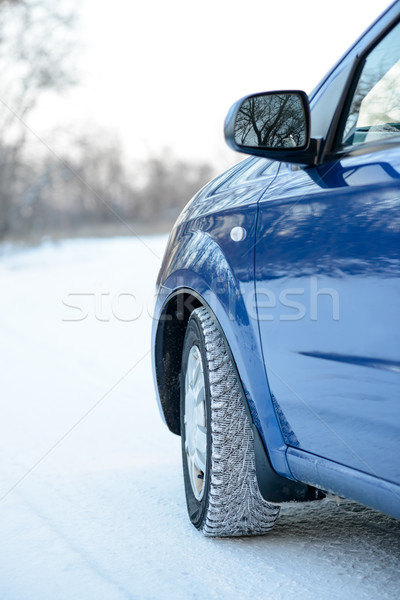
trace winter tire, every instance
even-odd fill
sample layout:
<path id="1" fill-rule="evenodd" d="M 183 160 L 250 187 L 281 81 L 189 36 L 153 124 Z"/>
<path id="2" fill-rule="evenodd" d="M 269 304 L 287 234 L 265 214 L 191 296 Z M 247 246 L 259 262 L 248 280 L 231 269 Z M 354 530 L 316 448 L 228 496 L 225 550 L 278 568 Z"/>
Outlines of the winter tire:
<path id="1" fill-rule="evenodd" d="M 224 339 L 207 309 L 199 308 L 192 313 L 187 327 L 182 356 L 181 385 L 181 431 L 183 468 L 186 498 L 189 516 L 193 524 L 207 536 L 239 536 L 264 534 L 272 528 L 279 514 L 279 506 L 268 503 L 262 497 L 258 487 L 255 470 L 253 433 L 243 403 L 240 383 Z"/>

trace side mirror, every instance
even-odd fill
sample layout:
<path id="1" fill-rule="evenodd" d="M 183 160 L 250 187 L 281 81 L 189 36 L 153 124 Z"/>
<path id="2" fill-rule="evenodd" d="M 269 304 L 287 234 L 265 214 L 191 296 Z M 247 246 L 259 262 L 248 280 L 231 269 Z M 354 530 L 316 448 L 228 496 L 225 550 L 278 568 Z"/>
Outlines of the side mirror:
<path id="1" fill-rule="evenodd" d="M 278 91 L 251 95 L 244 98 L 235 103 L 228 113 L 225 123 L 225 136 L 228 146 L 237 151 L 282 161 L 309 164 L 314 164 L 316 159 L 315 152 L 310 150 L 310 111 L 308 98 L 304 91 Z"/>

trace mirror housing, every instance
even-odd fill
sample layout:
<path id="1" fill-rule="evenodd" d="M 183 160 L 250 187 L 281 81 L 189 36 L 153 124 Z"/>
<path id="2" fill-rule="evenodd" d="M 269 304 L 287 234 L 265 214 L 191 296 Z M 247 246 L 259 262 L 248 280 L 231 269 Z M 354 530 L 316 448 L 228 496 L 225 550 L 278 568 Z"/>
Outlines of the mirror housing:
<path id="1" fill-rule="evenodd" d="M 317 154 L 317 142 L 310 139 L 310 109 L 308 97 L 302 90 L 286 90 L 284 91 L 266 92 L 247 96 L 236 102 L 229 111 L 225 121 L 225 138 L 229 147 L 236 151 L 284 162 L 305 164 L 310 165 L 316 164 Z"/>

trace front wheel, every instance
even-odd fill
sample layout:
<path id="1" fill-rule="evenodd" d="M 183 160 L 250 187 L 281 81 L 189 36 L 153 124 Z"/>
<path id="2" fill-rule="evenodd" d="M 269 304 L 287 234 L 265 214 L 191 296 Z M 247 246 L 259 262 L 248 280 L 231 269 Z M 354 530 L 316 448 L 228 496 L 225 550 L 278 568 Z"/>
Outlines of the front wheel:
<path id="1" fill-rule="evenodd" d="M 279 506 L 268 503 L 262 497 L 258 487 L 255 468 L 253 433 L 246 414 L 241 395 L 241 389 L 236 370 L 228 353 L 224 339 L 206 308 L 199 308 L 192 313 L 188 325 L 183 346 L 181 380 L 181 429 L 183 468 L 186 498 L 189 516 L 193 524 L 207 536 L 239 536 L 264 534 L 272 528 L 279 514 Z"/>

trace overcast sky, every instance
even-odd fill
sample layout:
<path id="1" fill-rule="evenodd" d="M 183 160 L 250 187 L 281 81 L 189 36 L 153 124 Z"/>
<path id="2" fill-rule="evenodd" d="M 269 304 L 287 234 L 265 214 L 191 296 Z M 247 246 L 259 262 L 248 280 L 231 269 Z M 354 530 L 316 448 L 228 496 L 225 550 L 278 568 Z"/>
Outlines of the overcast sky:
<path id="1" fill-rule="evenodd" d="M 68 127 L 77 122 L 83 129 L 99 125 L 106 130 L 116 132 L 129 156 L 136 159 L 169 147 L 177 156 L 213 160 L 223 166 L 232 162 L 233 154 L 225 146 L 222 130 L 224 118 L 231 104 L 246 93 L 283 88 L 299 88 L 309 92 L 353 41 L 390 3 L 386 0 L 336 0 L 332 3 L 321 0 L 204 0 L 197 2 L 189 0 L 116 0 L 109 2 L 94 0 L 81 0 L 80 7 L 82 49 L 79 56 L 80 85 L 61 100 L 48 99 L 42 103 L 40 111 L 32 118 L 31 125 L 38 130 L 57 124 Z"/>

